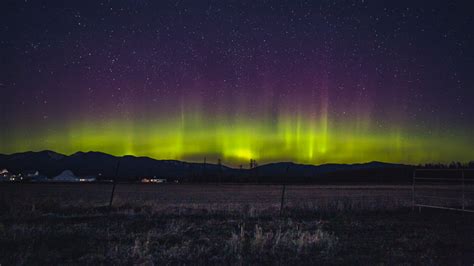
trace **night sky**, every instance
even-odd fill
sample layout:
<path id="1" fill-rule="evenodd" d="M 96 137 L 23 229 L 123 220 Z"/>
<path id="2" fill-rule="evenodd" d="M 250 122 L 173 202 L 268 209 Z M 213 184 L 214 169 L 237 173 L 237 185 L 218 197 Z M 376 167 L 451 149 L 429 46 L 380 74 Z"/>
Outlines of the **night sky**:
<path id="1" fill-rule="evenodd" d="M 70 154 L 79 151 L 99 151 L 119 155 L 149 156 L 158 159 L 175 159 L 191 161 L 215 161 L 220 157 L 228 165 L 246 164 L 252 158 L 261 163 L 284 161 L 315 164 L 378 161 L 410 163 L 465 161 L 474 159 L 474 42 L 474 8 L 466 1 L 370 1 L 210 1 L 29 1 L 1 1 L 0 9 L 0 153 L 47 150 Z"/>

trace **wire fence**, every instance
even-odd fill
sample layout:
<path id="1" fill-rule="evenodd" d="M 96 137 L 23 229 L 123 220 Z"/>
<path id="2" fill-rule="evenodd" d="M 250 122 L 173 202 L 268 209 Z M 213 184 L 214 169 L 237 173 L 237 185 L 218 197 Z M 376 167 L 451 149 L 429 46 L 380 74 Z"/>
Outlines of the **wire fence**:
<path id="1" fill-rule="evenodd" d="M 422 208 L 429 208 L 451 210 L 469 212 L 474 212 L 474 169 L 416 169 L 413 174 L 412 191 L 412 207 L 414 210 L 417 206 L 420 212 Z"/>
<path id="2" fill-rule="evenodd" d="M 410 185 L 299 185 L 265 184 L 159 184 L 117 183 L 115 189 L 112 206 L 132 205 L 137 206 L 151 205 L 163 208 L 172 206 L 186 208 L 192 206 L 230 209 L 235 208 L 242 208 L 271 209 L 276 213 L 284 214 L 285 211 L 301 209 L 312 210 L 345 210 L 390 209 L 410 206 Z M 22 205 L 31 206 L 45 200 L 58 202 L 62 205 L 69 206 L 108 206 L 113 186 L 109 183 L 79 183 L 75 184 L 55 183 L 40 183 L 36 184 L 4 184 L 0 186 L 0 192 L 5 200 L 15 205 Z"/>
<path id="3" fill-rule="evenodd" d="M 270 208 L 283 215 L 287 210 L 303 208 L 314 210 L 336 210 L 359 209 L 364 210 L 410 208 L 414 209 L 429 208 L 474 212 L 474 170 L 418 169 L 414 171 L 412 184 L 386 185 L 377 185 L 371 184 L 361 185 L 353 184 L 345 185 L 339 184 L 335 185 L 259 184 L 211 183 L 204 184 L 182 183 L 148 184 L 138 183 L 6 183 L 0 184 L 0 201 L 13 206 L 33 206 L 45 201 L 55 201 L 64 206 L 79 206 L 100 207 L 121 206 L 125 204 L 138 206 L 151 205 L 163 208 L 171 206 L 178 207 L 197 206 L 202 207 L 208 206 L 228 208 L 247 206 L 258 208 Z"/>

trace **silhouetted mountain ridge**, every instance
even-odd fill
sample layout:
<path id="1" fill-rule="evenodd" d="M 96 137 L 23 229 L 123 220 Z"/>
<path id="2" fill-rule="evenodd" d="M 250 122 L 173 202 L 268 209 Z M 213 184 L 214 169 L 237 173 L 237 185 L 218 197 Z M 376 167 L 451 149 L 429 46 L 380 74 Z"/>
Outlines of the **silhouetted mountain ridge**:
<path id="1" fill-rule="evenodd" d="M 194 182 L 213 182 L 220 181 L 243 182 L 279 182 L 284 181 L 293 182 L 311 182 L 317 180 L 325 180 L 333 173 L 345 173 L 346 179 L 352 176 L 361 180 L 355 173 L 359 172 L 359 175 L 367 175 L 364 173 L 383 173 L 395 170 L 409 169 L 413 168 L 408 165 L 386 163 L 374 161 L 368 163 L 346 164 L 328 164 L 318 165 L 298 164 L 291 162 L 282 162 L 265 164 L 252 169 L 239 169 L 213 164 L 194 163 L 175 160 L 158 160 L 148 157 L 139 157 L 128 155 L 120 157 L 96 151 L 84 152 L 80 151 L 68 156 L 52 151 L 47 150 L 38 152 L 25 152 L 6 155 L 0 153 L 0 168 L 5 168 L 13 172 L 20 172 L 26 170 L 37 170 L 41 173 L 50 177 L 57 175 L 66 169 L 71 170 L 77 175 L 95 175 L 103 179 L 115 178 L 118 166 L 118 176 L 120 180 L 137 180 L 141 178 L 154 176 L 163 178 Z"/>

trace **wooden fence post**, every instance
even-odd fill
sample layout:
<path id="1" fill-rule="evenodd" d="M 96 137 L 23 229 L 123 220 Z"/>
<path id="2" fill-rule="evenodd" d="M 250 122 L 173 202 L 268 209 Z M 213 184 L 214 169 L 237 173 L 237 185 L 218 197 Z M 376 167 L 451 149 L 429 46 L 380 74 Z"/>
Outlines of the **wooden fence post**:
<path id="1" fill-rule="evenodd" d="M 286 173 L 284 175 L 282 191 L 281 198 L 280 212 L 280 216 L 282 216 L 284 207 L 285 194 L 286 186 L 286 181 L 289 170 L 289 166 L 287 166 L 286 171 Z"/>
<path id="2" fill-rule="evenodd" d="M 115 172 L 115 176 L 113 181 L 113 185 L 110 198 L 109 204 L 109 208 L 113 207 L 112 206 L 114 196 L 116 185 L 116 184 L 118 177 L 118 173 L 120 165 L 120 162 L 121 158 L 119 158 L 117 162 L 116 170 Z"/>

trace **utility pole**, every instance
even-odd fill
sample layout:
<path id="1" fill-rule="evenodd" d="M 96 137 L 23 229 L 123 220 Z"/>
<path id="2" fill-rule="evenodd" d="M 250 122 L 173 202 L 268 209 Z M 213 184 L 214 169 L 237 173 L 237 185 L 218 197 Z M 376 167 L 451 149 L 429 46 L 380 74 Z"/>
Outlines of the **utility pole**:
<path id="1" fill-rule="evenodd" d="M 204 157 L 202 172 L 202 177 L 203 177 L 201 181 L 201 183 L 204 179 L 205 181 L 206 176 L 205 178 L 206 174 L 206 157 Z"/>
<path id="2" fill-rule="evenodd" d="M 259 181 L 258 164 L 257 162 L 254 158 L 253 162 L 254 172 L 254 178 L 256 183 L 258 184 L 260 180 Z"/>
<path id="3" fill-rule="evenodd" d="M 218 168 L 218 182 L 220 186 L 222 179 L 221 181 L 222 177 L 222 163 L 220 158 L 219 157 L 217 162 Z"/>
<path id="4" fill-rule="evenodd" d="M 462 170 L 462 209 L 464 212 L 465 208 L 465 177 L 464 170 Z"/>
<path id="5" fill-rule="evenodd" d="M 416 169 L 413 170 L 412 185 L 412 211 L 414 211 L 415 207 L 415 190 L 416 174 Z"/>

